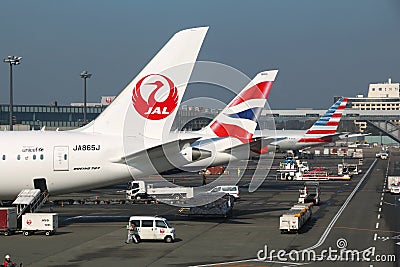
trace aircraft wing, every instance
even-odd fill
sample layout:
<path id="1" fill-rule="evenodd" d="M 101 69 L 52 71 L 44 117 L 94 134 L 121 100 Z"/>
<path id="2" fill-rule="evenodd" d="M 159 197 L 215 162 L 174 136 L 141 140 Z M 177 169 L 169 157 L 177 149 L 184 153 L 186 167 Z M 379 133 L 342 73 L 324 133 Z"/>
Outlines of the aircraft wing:
<path id="1" fill-rule="evenodd" d="M 158 173 L 172 169 L 186 164 L 190 161 L 195 161 L 206 158 L 211 156 L 211 152 L 206 150 L 190 147 L 190 144 L 201 138 L 189 138 L 187 139 L 178 139 L 130 154 L 120 158 L 115 163 L 127 164 L 129 166 L 139 169 L 147 163 L 151 163 Z"/>
<path id="2" fill-rule="evenodd" d="M 360 133 L 354 134 L 346 133 L 342 133 L 339 137 L 340 139 L 353 138 L 361 137 L 371 135 L 371 133 L 364 134 Z"/>
<path id="3" fill-rule="evenodd" d="M 255 138 L 252 142 L 248 143 L 244 143 L 227 149 L 222 152 L 228 153 L 232 153 L 245 149 L 249 149 L 252 151 L 258 151 L 262 149 L 264 147 L 271 144 L 271 143 L 276 141 L 276 138 L 272 137 L 257 137 L 259 138 Z"/>

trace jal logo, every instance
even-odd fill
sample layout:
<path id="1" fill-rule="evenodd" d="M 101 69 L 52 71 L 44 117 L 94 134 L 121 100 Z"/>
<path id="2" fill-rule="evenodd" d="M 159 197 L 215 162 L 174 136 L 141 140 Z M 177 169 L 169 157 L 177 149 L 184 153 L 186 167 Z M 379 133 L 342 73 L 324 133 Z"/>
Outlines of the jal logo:
<path id="1" fill-rule="evenodd" d="M 160 229 L 160 233 L 162 234 L 166 232 L 165 231 L 164 229 Z"/>
<path id="2" fill-rule="evenodd" d="M 173 82 L 169 78 L 164 75 L 158 74 L 150 74 L 140 79 L 137 83 L 133 91 L 132 101 L 135 109 L 139 114 L 145 118 L 152 120 L 160 120 L 165 118 L 173 112 L 177 106 L 178 100 L 178 92 Z"/>
<path id="3" fill-rule="evenodd" d="M 111 97 L 107 97 L 106 100 L 105 100 L 107 104 L 110 104 L 112 102 L 112 98 Z"/>
<path id="4" fill-rule="evenodd" d="M 31 225 L 32 223 L 32 221 L 30 220 L 28 220 L 26 221 L 27 225 Z"/>

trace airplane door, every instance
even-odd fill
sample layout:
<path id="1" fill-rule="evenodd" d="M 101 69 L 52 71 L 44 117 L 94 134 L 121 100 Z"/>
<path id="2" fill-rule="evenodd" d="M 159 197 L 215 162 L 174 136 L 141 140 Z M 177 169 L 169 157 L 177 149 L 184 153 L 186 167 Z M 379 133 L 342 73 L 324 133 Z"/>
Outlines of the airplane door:
<path id="1" fill-rule="evenodd" d="M 69 169 L 69 152 L 68 154 L 69 149 L 68 146 L 56 146 L 54 147 L 53 156 L 53 165 L 54 171 L 68 171 Z"/>

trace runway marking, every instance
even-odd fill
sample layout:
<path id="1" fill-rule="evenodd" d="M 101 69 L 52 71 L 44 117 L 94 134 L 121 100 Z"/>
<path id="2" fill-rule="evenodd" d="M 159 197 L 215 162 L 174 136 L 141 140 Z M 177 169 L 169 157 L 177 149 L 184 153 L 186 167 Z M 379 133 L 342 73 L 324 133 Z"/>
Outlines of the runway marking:
<path id="1" fill-rule="evenodd" d="M 355 194 L 356 193 L 363 182 L 369 174 L 375 165 L 377 161 L 377 159 L 375 159 L 363 176 L 357 184 L 344 203 L 331 221 L 322 235 L 316 244 L 308 248 L 302 250 L 311 250 L 317 248 L 323 244 L 334 225 Z M 246 262 L 255 261 L 259 262 L 257 258 L 253 259 L 250 259 L 231 262 L 222 263 L 218 263 L 202 265 L 196 265 L 199 266 L 215 266 L 225 264 L 229 264 L 242 263 Z M 337 228 L 342 228 L 340 227 L 334 227 Z"/>
<path id="2" fill-rule="evenodd" d="M 378 211 L 381 212 L 382 210 L 381 206 Z"/>
<path id="3" fill-rule="evenodd" d="M 395 206 L 397 204 L 392 203 L 384 202 L 384 204 L 391 205 Z"/>
<path id="4" fill-rule="evenodd" d="M 334 229 L 341 229 L 352 230 L 365 231 L 372 232 L 374 233 L 378 231 L 375 229 L 360 228 L 348 227 L 334 227 Z M 378 230 L 379 233 L 391 233 L 396 234 L 400 233 L 400 232 L 396 231 L 388 230 Z"/>
<path id="5" fill-rule="evenodd" d="M 375 233 L 374 236 L 374 241 L 378 240 L 377 239 L 377 233 Z"/>
<path id="6" fill-rule="evenodd" d="M 381 200 L 380 205 L 381 207 L 383 203 L 383 202 Z"/>
<path id="7" fill-rule="evenodd" d="M 377 219 L 379 220 L 381 216 L 382 215 L 378 214 Z"/>
<path id="8" fill-rule="evenodd" d="M 379 227 L 379 222 L 377 222 L 376 225 L 376 229 L 380 228 Z"/>
<path id="9" fill-rule="evenodd" d="M 383 197 L 381 197 L 381 201 L 383 201 Z"/>
<path id="10" fill-rule="evenodd" d="M 384 196 L 384 192 L 383 191 L 382 196 Z"/>

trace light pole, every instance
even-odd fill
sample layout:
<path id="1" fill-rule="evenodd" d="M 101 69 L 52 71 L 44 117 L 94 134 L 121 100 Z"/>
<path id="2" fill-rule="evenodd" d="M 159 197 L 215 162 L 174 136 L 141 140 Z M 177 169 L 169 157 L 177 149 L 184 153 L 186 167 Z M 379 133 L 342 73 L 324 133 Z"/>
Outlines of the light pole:
<path id="1" fill-rule="evenodd" d="M 9 115 L 9 125 L 10 131 L 13 131 L 13 85 L 12 66 L 15 65 L 19 65 L 22 58 L 23 57 L 9 56 L 5 59 L 4 58 L 4 62 L 9 64 L 10 66 L 10 82 L 9 80 L 10 86 L 10 94 Z"/>
<path id="2" fill-rule="evenodd" d="M 83 124 L 86 124 L 87 120 L 86 118 L 87 116 L 87 101 L 86 84 L 86 79 L 91 77 L 93 75 L 87 72 L 89 71 L 82 71 L 82 74 L 81 72 L 80 77 L 84 79 L 84 113 Z"/>

